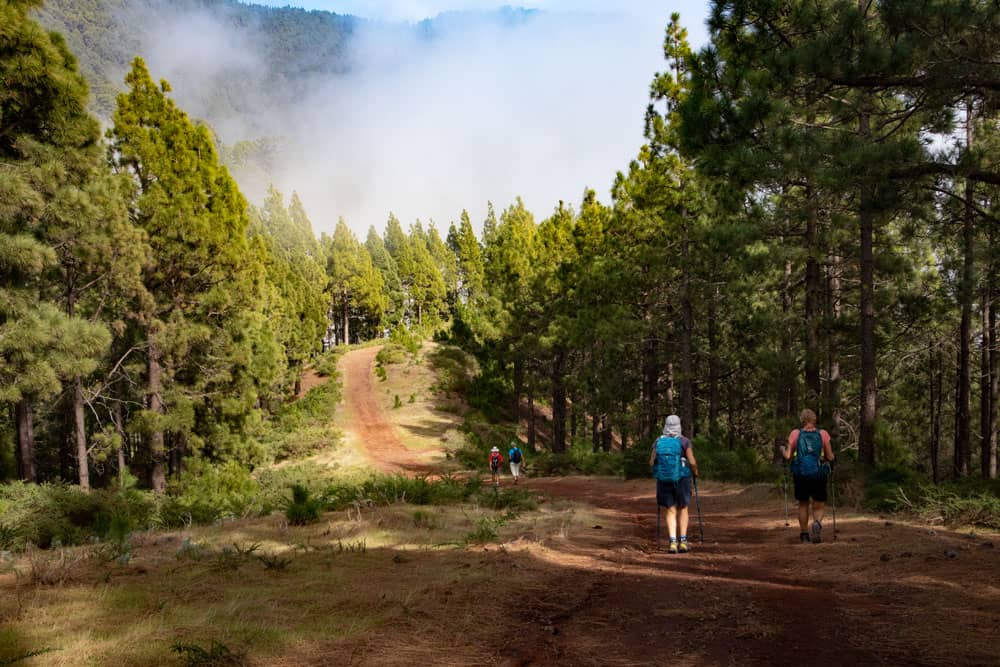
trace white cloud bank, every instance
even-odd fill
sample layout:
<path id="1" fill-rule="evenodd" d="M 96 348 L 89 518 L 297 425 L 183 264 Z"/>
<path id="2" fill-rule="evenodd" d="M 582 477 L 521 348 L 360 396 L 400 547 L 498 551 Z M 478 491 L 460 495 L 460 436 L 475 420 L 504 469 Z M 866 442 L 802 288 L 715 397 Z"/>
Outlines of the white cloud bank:
<path id="1" fill-rule="evenodd" d="M 352 74 L 316 80 L 299 100 L 253 121 L 271 136 L 283 136 L 287 142 L 274 176 L 276 186 L 286 193 L 298 191 L 318 232 L 331 232 L 339 216 L 362 238 L 371 224 L 381 231 L 390 210 L 405 223 L 433 218 L 442 234 L 466 207 L 478 229 L 491 199 L 499 211 L 519 196 L 542 219 L 562 200 L 577 204 L 585 187 L 593 187 L 605 201 L 615 172 L 626 167 L 642 142 L 643 116 L 652 75 L 662 66 L 662 35 L 671 10 L 664 6 L 657 20 L 642 12 L 593 14 L 545 12 L 513 27 L 498 20 L 478 20 L 430 40 L 416 38 L 412 31 L 373 26 L 352 38 Z M 168 76 L 183 103 L 185 90 L 199 87 L 198 72 L 212 62 L 216 68 L 256 67 L 253 45 L 229 34 L 226 25 L 207 26 L 202 15 L 181 26 L 165 25 L 152 46 L 150 60 L 155 76 Z M 240 118 L 215 121 L 226 142 L 239 139 Z M 399 1 L 392 4 L 416 16 L 432 3 Z M 209 54 L 183 45 L 201 42 Z M 198 36 L 196 41 L 178 38 L 181 33 Z M 701 16 L 685 22 L 701 23 Z M 262 193 L 250 191 L 251 200 Z"/>

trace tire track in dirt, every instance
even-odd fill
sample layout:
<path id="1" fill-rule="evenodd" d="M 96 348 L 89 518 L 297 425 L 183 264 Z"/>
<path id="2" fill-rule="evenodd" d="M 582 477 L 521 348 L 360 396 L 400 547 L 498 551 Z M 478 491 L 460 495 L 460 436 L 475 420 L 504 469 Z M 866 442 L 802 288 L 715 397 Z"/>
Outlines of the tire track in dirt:
<path id="1" fill-rule="evenodd" d="M 345 424 L 344 429 L 346 440 L 360 449 L 379 471 L 387 473 L 426 474 L 431 471 L 431 467 L 413 452 L 407 449 L 380 404 L 373 377 L 374 373 L 375 358 L 382 347 L 378 346 L 352 350 L 341 357 L 338 367 L 343 383 Z"/>

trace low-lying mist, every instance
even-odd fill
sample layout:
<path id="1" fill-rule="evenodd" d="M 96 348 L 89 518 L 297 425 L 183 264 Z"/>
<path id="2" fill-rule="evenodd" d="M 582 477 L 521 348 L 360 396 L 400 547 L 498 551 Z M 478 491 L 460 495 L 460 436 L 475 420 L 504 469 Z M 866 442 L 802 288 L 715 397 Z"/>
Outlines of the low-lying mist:
<path id="1" fill-rule="evenodd" d="M 336 55 L 342 66 L 324 67 L 320 56 L 311 71 L 301 72 L 292 80 L 273 76 L 274 51 L 262 53 L 256 27 L 198 10 L 158 15 L 148 31 L 144 54 L 155 77 L 168 78 L 180 104 L 195 116 L 207 118 L 225 144 L 268 137 L 277 145 L 263 170 L 259 164 L 234 169 L 241 186 L 251 201 L 259 201 L 269 181 L 284 192 L 298 191 L 318 232 L 331 232 L 339 216 L 361 237 L 371 224 L 381 231 L 390 210 L 406 223 L 434 220 L 442 234 L 465 207 L 479 229 L 489 199 L 500 209 L 519 196 L 542 218 L 562 200 L 578 203 L 585 187 L 593 187 L 605 201 L 615 171 L 624 168 L 642 143 L 643 118 L 651 77 L 662 65 L 662 37 L 669 10 L 659 20 L 628 15 L 528 12 L 507 9 L 492 13 L 449 14 L 415 25 L 356 20 Z M 221 105 L 215 91 L 227 87 L 229 101 Z"/>

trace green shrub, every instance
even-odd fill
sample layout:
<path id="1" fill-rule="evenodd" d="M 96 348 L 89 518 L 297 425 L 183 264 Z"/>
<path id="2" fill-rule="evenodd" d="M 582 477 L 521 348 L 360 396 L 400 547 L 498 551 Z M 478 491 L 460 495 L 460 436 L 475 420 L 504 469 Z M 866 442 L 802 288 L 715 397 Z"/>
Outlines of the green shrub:
<path id="1" fill-rule="evenodd" d="M 285 515 L 290 525 L 305 525 L 315 522 L 319 519 L 322 509 L 322 503 L 320 499 L 312 497 L 308 488 L 297 484 L 292 487 L 292 499 L 285 509 Z"/>
<path id="2" fill-rule="evenodd" d="M 383 346 L 376 355 L 376 361 L 377 367 L 383 367 L 383 374 L 385 366 L 402 363 L 406 360 L 407 349 L 403 346 L 397 343 L 390 342 Z"/>
<path id="3" fill-rule="evenodd" d="M 342 352 L 340 348 L 333 348 L 318 356 L 313 363 L 313 367 L 318 375 L 325 377 L 335 378 L 337 374 L 337 365 Z"/>
<path id="4" fill-rule="evenodd" d="M 693 443 L 695 455 L 698 462 L 699 474 L 708 479 L 744 483 L 767 483 L 780 484 L 783 472 L 780 466 L 773 465 L 758 448 L 747 446 L 739 446 L 731 450 L 725 444 L 705 438 L 696 438 Z"/>
<path id="5" fill-rule="evenodd" d="M 152 493 L 134 489 L 116 490 L 94 490 L 86 494 L 78 487 L 60 483 L 35 485 L 16 482 L 0 485 L 0 523 L 11 528 L 4 533 L 12 548 L 19 549 L 31 544 L 44 548 L 57 544 L 68 545 L 85 543 L 93 538 L 123 540 L 134 530 L 147 527 L 156 522 L 156 506 Z"/>
<path id="6" fill-rule="evenodd" d="M 226 518 L 236 518 L 260 515 L 271 509 L 263 505 L 259 485 L 248 470 L 234 461 L 214 465 L 203 462 L 194 461 L 188 469 L 183 472 L 179 480 L 170 484 L 160 509 L 160 519 L 167 526 L 178 526 L 190 523 L 210 523 Z"/>
<path id="7" fill-rule="evenodd" d="M 1000 531 L 1000 497 L 990 491 L 968 492 L 963 483 L 955 483 L 939 486 L 924 483 L 916 491 L 908 495 L 901 486 L 897 491 L 896 509 L 913 512 L 924 521 L 943 523 L 949 525 L 969 525 Z"/>

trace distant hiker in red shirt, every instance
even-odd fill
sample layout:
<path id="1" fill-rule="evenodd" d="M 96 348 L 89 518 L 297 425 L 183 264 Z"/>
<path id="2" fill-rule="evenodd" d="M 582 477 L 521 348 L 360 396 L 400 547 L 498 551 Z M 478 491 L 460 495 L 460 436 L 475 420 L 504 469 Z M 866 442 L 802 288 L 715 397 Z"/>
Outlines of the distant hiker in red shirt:
<path id="1" fill-rule="evenodd" d="M 827 500 L 827 480 L 834 457 L 828 432 L 816 427 L 817 416 L 811 409 L 804 409 L 800 416 L 803 428 L 793 430 L 788 436 L 788 444 L 781 447 L 781 451 L 785 460 L 794 459 L 790 467 L 794 481 L 794 496 L 799 503 L 798 516 L 800 531 L 800 541 L 804 543 L 820 543 L 825 504 Z M 810 497 L 813 502 L 813 519 L 811 537 L 808 528 Z"/>
<path id="2" fill-rule="evenodd" d="M 488 461 L 491 472 L 493 485 L 498 486 L 500 471 L 503 463 L 503 459 L 501 454 L 499 448 L 494 446 L 489 455 Z"/>

